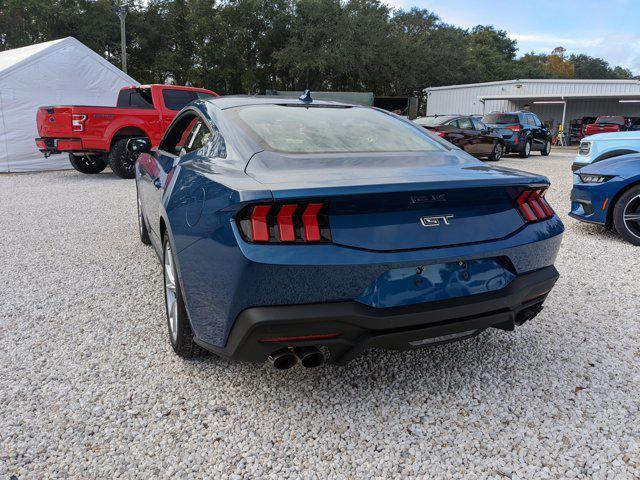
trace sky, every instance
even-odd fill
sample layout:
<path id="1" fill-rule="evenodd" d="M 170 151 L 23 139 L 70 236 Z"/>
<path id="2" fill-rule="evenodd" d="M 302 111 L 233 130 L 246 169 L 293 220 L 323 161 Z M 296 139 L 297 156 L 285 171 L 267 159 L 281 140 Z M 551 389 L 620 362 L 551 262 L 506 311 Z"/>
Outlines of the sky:
<path id="1" fill-rule="evenodd" d="M 400 8 L 407 10 L 413 7 L 423 8 L 434 12 L 446 23 L 465 28 L 470 28 L 479 25 L 490 25 L 507 32 L 510 38 L 518 40 L 518 56 L 532 51 L 538 53 L 550 53 L 557 45 L 566 48 L 568 53 L 582 53 L 608 61 L 613 66 L 619 65 L 631 70 L 634 75 L 640 75 L 640 0 L 563 0 L 559 1 L 537 0 L 523 1 L 503 0 L 382 0 L 394 9 Z"/>

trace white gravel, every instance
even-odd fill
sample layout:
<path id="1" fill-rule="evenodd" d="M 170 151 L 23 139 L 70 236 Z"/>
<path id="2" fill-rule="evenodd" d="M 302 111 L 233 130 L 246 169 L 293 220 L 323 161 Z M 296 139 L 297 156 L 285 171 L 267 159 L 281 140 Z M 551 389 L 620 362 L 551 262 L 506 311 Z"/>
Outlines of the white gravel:
<path id="1" fill-rule="evenodd" d="M 562 276 L 540 316 L 515 332 L 489 331 L 471 341 L 410 352 L 372 351 L 348 366 L 278 372 L 265 365 L 229 363 L 214 357 L 189 363 L 174 356 L 167 340 L 161 288 L 161 270 L 151 249 L 137 242 L 134 182 L 119 180 L 108 172 L 93 177 L 72 172 L 0 176 L 0 393 L 0 477 L 5 478 L 156 478 L 383 478 L 415 476 L 433 478 L 640 478 L 640 342 L 638 285 L 640 250 L 595 226 L 584 225 L 568 218 L 571 155 L 533 156 L 526 161 L 512 156 L 499 163 L 547 174 L 554 184 L 548 198 L 568 227 L 557 266 Z"/>

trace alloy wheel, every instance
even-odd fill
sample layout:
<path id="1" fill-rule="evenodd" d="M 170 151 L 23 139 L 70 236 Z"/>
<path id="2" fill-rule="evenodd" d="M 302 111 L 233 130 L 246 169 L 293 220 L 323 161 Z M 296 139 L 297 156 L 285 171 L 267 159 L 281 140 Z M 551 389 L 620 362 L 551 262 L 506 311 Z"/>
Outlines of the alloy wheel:
<path id="1" fill-rule="evenodd" d="M 499 143 L 497 143 L 495 147 L 495 151 L 494 156 L 495 160 L 500 160 L 502 156 L 503 150 L 502 145 Z"/>
<path id="2" fill-rule="evenodd" d="M 525 144 L 525 154 L 528 156 L 530 154 L 531 146 L 530 142 L 528 140 Z"/>
<path id="3" fill-rule="evenodd" d="M 627 204 L 623 212 L 623 221 L 626 228 L 631 234 L 640 239 L 640 195 L 639 195 L 632 198 Z"/>
<path id="4" fill-rule="evenodd" d="M 167 315 L 169 328 L 171 339 L 174 344 L 177 340 L 178 318 L 177 285 L 171 247 L 168 241 L 167 243 L 166 241 L 164 253 L 164 272 L 165 294 Z"/>

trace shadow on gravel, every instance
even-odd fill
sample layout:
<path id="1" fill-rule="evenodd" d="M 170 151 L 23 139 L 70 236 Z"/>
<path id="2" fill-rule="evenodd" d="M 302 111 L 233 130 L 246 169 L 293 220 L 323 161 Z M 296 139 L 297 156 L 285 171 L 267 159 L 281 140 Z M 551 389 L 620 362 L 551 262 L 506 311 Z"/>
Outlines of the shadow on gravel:
<path id="1" fill-rule="evenodd" d="M 539 357 L 560 359 L 562 355 L 554 351 L 559 346 L 542 341 L 538 330 L 525 325 L 510 333 L 490 329 L 474 338 L 460 342 L 407 351 L 368 350 L 345 367 L 329 365 L 313 369 L 304 369 L 299 365 L 289 370 L 277 371 L 267 364 L 234 363 L 214 356 L 201 360 L 184 364 L 185 374 L 200 378 L 198 382 L 210 382 L 220 388 L 224 382 L 221 377 L 233 378 L 234 388 L 241 391 L 242 395 L 253 396 L 259 391 L 263 401 L 288 406 L 287 398 L 298 398 L 302 391 L 314 392 L 307 400 L 320 413 L 331 407 L 333 398 L 342 397 L 356 399 L 363 404 L 372 401 L 383 404 L 419 398 L 423 400 L 432 396 L 452 395 L 462 397 L 479 394 L 495 394 L 490 390 L 497 385 L 531 385 L 539 381 L 542 367 L 549 376 L 562 365 L 541 365 L 537 361 L 531 362 L 531 352 L 540 352 Z M 385 396 L 390 391 L 395 392 L 393 396 Z"/>

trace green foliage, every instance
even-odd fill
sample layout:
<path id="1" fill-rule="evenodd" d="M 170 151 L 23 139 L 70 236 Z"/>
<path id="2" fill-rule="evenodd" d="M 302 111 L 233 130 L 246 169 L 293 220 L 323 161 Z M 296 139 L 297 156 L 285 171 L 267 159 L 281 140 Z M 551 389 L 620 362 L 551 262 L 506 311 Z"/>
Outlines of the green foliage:
<path id="1" fill-rule="evenodd" d="M 612 68 L 605 60 L 584 55 L 566 56 L 561 46 L 549 55 L 530 53 L 516 59 L 517 44 L 506 33 L 491 26 L 478 26 L 468 31 L 444 23 L 433 12 L 418 8 L 393 12 L 379 0 L 125 0 L 131 9 L 126 19 L 129 74 L 144 83 L 163 82 L 170 78 L 181 84 L 188 82 L 213 89 L 223 94 L 262 92 L 266 89 L 291 90 L 311 89 L 369 91 L 382 95 L 418 94 L 424 87 L 520 78 L 631 78 L 631 72 L 621 67 Z M 0 49 L 9 49 L 72 35 L 116 65 L 121 63 L 119 19 L 112 10 L 121 0 L 0 0 Z"/>

